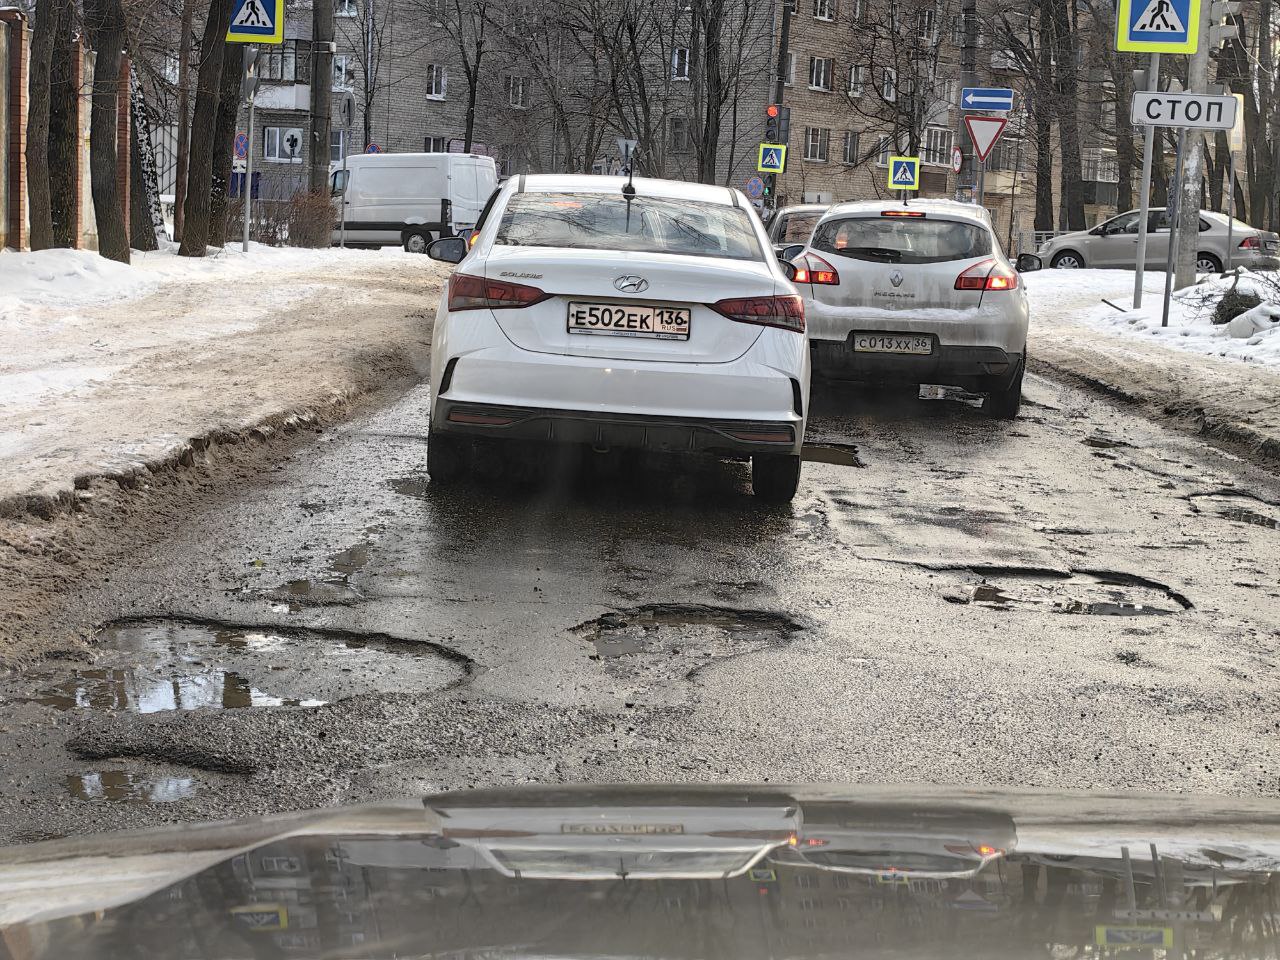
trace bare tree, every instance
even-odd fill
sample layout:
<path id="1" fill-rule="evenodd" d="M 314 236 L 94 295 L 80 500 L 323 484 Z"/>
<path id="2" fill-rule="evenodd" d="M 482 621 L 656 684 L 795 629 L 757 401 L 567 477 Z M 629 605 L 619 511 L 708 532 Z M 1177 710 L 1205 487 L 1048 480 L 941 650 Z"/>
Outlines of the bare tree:
<path id="1" fill-rule="evenodd" d="M 210 235 L 210 207 L 218 107 L 222 67 L 227 45 L 226 34 L 232 6 L 231 0 L 211 0 L 200 47 L 200 65 L 197 78 L 196 99 L 191 128 L 191 162 L 188 170 L 186 195 L 184 205 L 184 229 L 179 252 L 184 256 L 204 256 Z"/>
<path id="2" fill-rule="evenodd" d="M 195 0 L 182 0 L 177 75 L 177 99 L 176 112 L 177 134 L 175 177 L 175 195 L 173 229 L 175 241 L 181 241 L 184 221 L 184 206 L 190 142 L 190 67 Z"/>
<path id="3" fill-rule="evenodd" d="M 48 138 L 48 157 L 52 245 L 61 248 L 72 247 L 77 241 L 78 202 L 77 155 L 80 148 L 79 107 L 80 91 L 75 80 L 75 60 L 80 54 L 80 47 L 73 35 L 77 29 L 76 12 L 73 5 L 63 0 L 55 0 L 59 13 L 50 74 L 50 116 Z"/>
<path id="4" fill-rule="evenodd" d="M 130 259 L 128 234 L 118 181 L 117 130 L 123 49 L 126 41 L 125 22 L 120 0 L 88 0 L 85 5 L 86 26 L 95 50 L 95 61 L 90 124 L 90 178 L 100 254 L 106 258 L 128 263 Z"/>
<path id="5" fill-rule="evenodd" d="M 330 143 L 333 75 L 334 0 L 312 0 L 313 22 L 313 74 L 311 80 L 311 140 L 309 156 L 309 187 L 312 192 L 327 192 Z"/>
<path id="6" fill-rule="evenodd" d="M 31 250 L 41 250 L 53 246 L 53 237 L 48 156 L 50 112 L 50 79 L 61 4 L 48 0 L 36 4 L 31 44 L 26 150 L 27 186 L 30 225 L 29 242 Z"/>
<path id="7" fill-rule="evenodd" d="M 441 28 L 458 54 L 467 88 L 463 151 L 468 153 L 472 149 L 477 104 L 486 52 L 487 32 L 491 22 L 490 0 L 444 0 L 441 10 Z"/>

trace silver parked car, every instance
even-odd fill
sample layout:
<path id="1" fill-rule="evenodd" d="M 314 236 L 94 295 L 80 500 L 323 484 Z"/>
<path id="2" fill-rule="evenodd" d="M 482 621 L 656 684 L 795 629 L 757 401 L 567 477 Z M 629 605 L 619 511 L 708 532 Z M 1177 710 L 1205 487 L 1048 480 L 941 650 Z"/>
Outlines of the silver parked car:
<path id="1" fill-rule="evenodd" d="M 814 227 L 822 216 L 829 208 L 830 204 L 805 204 L 785 207 L 777 211 L 768 223 L 768 233 L 775 250 L 779 251 L 788 245 L 807 242 Z"/>
<path id="2" fill-rule="evenodd" d="M 1134 268 L 1136 260 L 1140 212 L 1133 210 L 1107 220 L 1090 230 L 1070 233 L 1056 237 L 1041 245 L 1037 253 L 1049 266 L 1061 269 L 1085 268 Z M 1227 264 L 1255 269 L 1275 269 L 1280 263 L 1277 258 L 1280 240 L 1275 233 L 1259 230 L 1238 220 L 1232 223 L 1231 252 L 1228 258 L 1228 217 L 1222 213 L 1201 210 L 1196 270 L 1203 273 L 1221 272 Z M 1151 208 L 1148 215 L 1145 265 L 1147 269 L 1162 269 L 1166 264 L 1170 241 L 1169 217 L 1166 208 Z"/>
<path id="3" fill-rule="evenodd" d="M 1005 257 L 985 208 L 943 200 L 916 200 L 905 206 L 888 201 L 840 203 L 830 208 L 816 226 L 807 244 L 787 247 L 783 255 L 797 267 L 795 283 L 805 301 L 814 372 L 835 378 L 869 382 L 956 386 L 986 395 L 984 409 L 993 416 L 1012 420 L 1019 410 L 1029 319 L 1028 299 L 1018 271 L 1040 269 L 1040 258 L 1029 254 L 1019 257 L 1017 270 Z"/>

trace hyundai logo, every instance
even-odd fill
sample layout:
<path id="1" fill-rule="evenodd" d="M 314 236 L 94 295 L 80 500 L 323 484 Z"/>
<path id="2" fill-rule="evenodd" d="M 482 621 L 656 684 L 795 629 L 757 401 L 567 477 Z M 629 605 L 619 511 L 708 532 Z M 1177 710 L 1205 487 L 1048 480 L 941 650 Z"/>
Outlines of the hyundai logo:
<path id="1" fill-rule="evenodd" d="M 633 293 L 639 293 L 645 291 L 649 285 L 647 280 L 641 277 L 635 276 L 622 276 L 615 279 L 614 284 L 615 288 L 622 292 Z"/>
<path id="2" fill-rule="evenodd" d="M 894 288 L 901 286 L 904 280 L 903 274 L 899 270 L 894 270 L 889 277 L 891 283 Z"/>

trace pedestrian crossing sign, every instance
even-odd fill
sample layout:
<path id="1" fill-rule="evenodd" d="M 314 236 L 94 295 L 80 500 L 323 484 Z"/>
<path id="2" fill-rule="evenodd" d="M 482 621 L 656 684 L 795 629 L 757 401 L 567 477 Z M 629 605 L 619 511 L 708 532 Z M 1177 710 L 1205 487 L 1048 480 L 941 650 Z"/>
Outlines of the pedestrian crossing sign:
<path id="1" fill-rule="evenodd" d="M 262 44 L 279 44 L 283 42 L 284 24 L 284 0 L 233 0 L 231 19 L 226 40 L 232 42 Z"/>
<path id="2" fill-rule="evenodd" d="M 918 157 L 891 156 L 889 159 L 888 190 L 904 190 L 919 191 L 919 171 L 920 161 Z"/>
<path id="3" fill-rule="evenodd" d="M 761 173 L 781 173 L 785 171 L 787 146 L 782 144 L 760 143 L 757 170 Z"/>
<path id="4" fill-rule="evenodd" d="M 1198 26 L 1201 0 L 1118 0 L 1116 50 L 1149 53 L 1191 54 L 1196 51 L 1198 44 Z"/>

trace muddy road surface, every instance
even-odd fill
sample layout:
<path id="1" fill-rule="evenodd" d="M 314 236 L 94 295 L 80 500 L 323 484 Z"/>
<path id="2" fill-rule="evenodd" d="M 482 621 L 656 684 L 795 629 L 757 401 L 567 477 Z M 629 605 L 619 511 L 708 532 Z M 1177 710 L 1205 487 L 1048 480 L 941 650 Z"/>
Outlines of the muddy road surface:
<path id="1" fill-rule="evenodd" d="M 1279 789 L 1280 493 L 1274 478 L 1239 459 L 1076 390 L 1033 378 L 1020 419 L 995 423 L 957 397 L 927 400 L 817 385 L 801 496 L 782 509 L 752 499 L 744 466 L 711 464 L 690 473 L 606 458 L 554 464 L 534 479 L 480 478 L 458 489 L 435 489 L 425 474 L 425 385 L 377 412 L 294 444 L 254 480 L 165 515 L 133 557 L 65 596 L 65 615 L 101 625 L 92 649 L 67 651 L 0 680 L 0 728 L 8 753 L 0 775 L 0 839 L 6 842 L 170 821 L 218 818 L 480 785 L 533 781 L 746 780 L 908 781 L 1273 794 Z"/>

